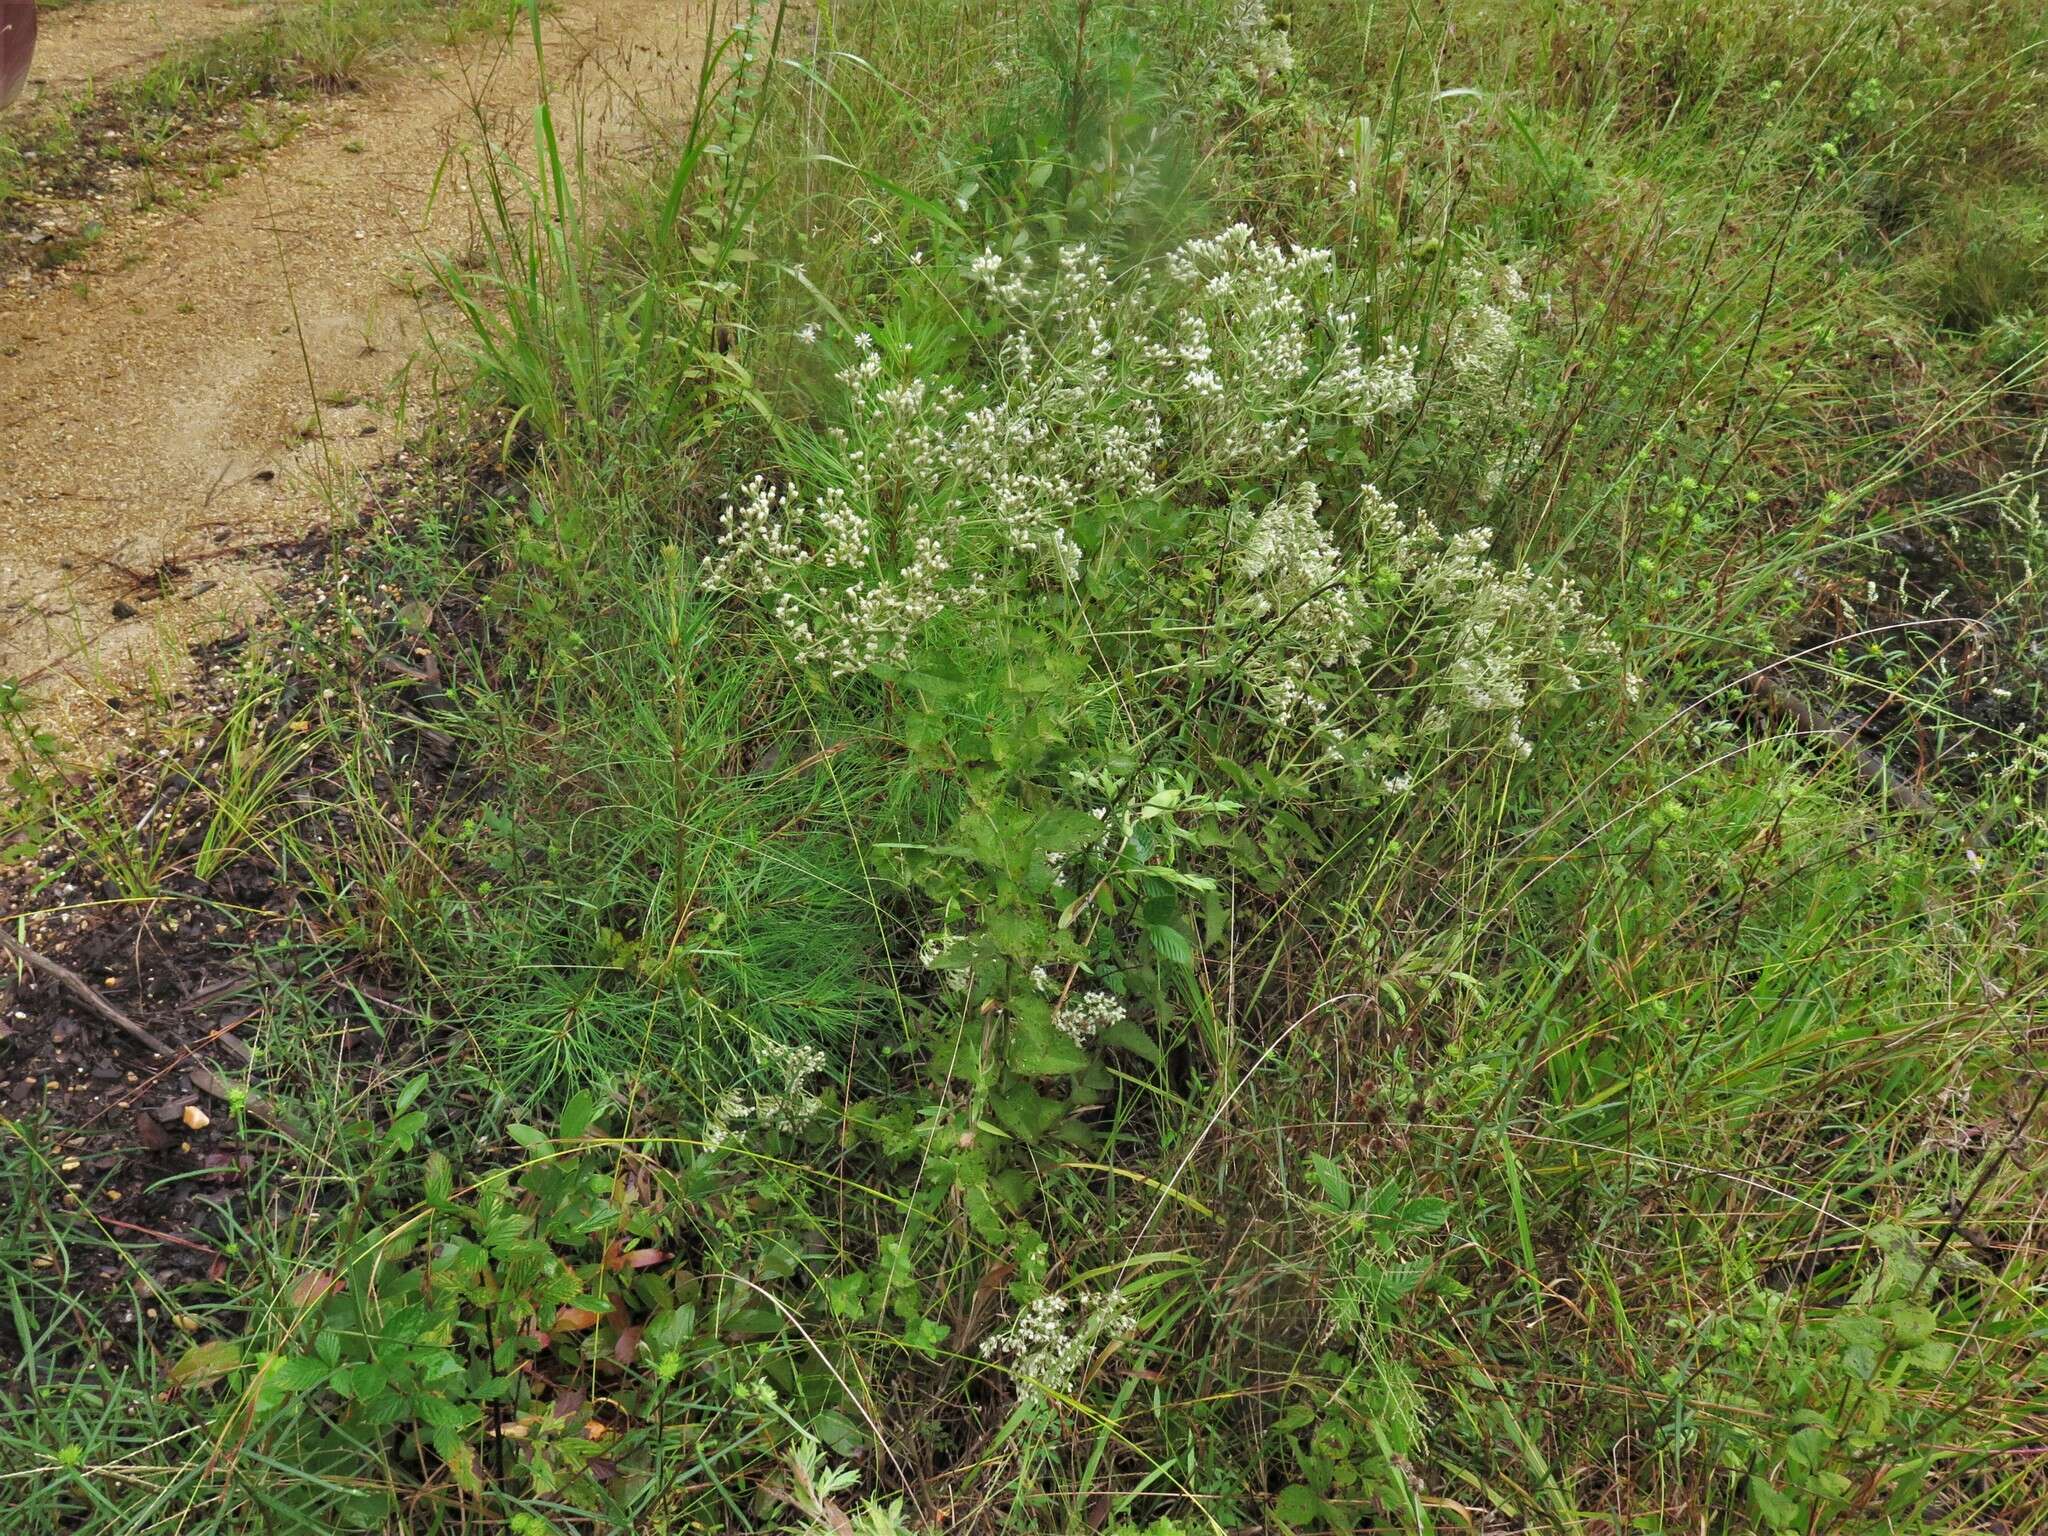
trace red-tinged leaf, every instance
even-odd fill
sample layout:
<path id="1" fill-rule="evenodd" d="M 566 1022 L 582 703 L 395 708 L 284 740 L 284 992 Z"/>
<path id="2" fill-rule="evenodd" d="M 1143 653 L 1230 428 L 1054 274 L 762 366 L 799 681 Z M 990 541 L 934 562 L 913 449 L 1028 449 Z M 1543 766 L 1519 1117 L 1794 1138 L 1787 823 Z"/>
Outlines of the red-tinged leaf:
<path id="1" fill-rule="evenodd" d="M 551 1404 L 549 1411 L 551 1416 L 557 1419 L 567 1419 L 577 1411 L 587 1400 L 587 1394 L 575 1389 L 565 1389 L 557 1393 Z"/>
<path id="2" fill-rule="evenodd" d="M 289 1299 L 292 1305 L 299 1308 L 308 1308 L 316 1304 L 339 1287 L 339 1278 L 324 1270 L 313 1270 L 300 1275 L 294 1282 L 289 1293 Z"/>
<path id="3" fill-rule="evenodd" d="M 645 1329 L 640 1326 L 633 1326 L 620 1331 L 614 1344 L 612 1353 L 615 1360 L 621 1366 L 629 1366 L 638 1348 Z"/>
<path id="4" fill-rule="evenodd" d="M 579 1307 L 565 1305 L 559 1307 L 550 1330 L 557 1332 L 570 1332 L 587 1330 L 602 1320 L 604 1314 Z"/>
<path id="5" fill-rule="evenodd" d="M 626 1249 L 621 1241 L 608 1245 L 602 1264 L 606 1270 L 641 1269 L 665 1262 L 670 1256 L 666 1251 L 652 1248 Z"/>
<path id="6" fill-rule="evenodd" d="M 242 1361 L 241 1347 L 233 1341 L 214 1341 L 191 1348 L 169 1370 L 168 1377 L 171 1385 L 176 1389 L 199 1388 L 213 1384 L 240 1368 Z"/>

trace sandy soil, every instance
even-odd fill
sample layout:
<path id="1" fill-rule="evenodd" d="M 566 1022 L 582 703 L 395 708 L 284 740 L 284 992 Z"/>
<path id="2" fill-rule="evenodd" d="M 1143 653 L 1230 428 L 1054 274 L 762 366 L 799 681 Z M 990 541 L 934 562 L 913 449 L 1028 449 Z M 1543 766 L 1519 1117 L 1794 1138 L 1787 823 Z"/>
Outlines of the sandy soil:
<path id="1" fill-rule="evenodd" d="M 93 0 L 87 3 L 39 16 L 37 48 L 28 84 L 21 98 L 8 111 L 9 115 L 30 112 L 45 95 L 72 95 L 82 88 L 142 71 L 175 44 L 212 37 L 274 9 L 274 0 Z"/>
<path id="2" fill-rule="evenodd" d="M 435 372 L 426 342 L 441 308 L 423 274 L 427 255 L 458 255 L 474 242 L 467 176 L 485 144 L 525 145 L 537 78 L 529 41 L 496 39 L 439 54 L 331 108 L 323 122 L 258 161 L 222 192 L 167 220 L 115 230 L 93 250 L 93 272 L 78 282 L 0 295 L 0 677 L 26 681 L 40 721 L 89 752 L 113 742 L 182 673 L 187 647 L 245 621 L 277 573 L 274 551 L 322 524 L 355 493 L 355 475 L 399 446 L 394 407 L 421 392 Z M 673 114 L 694 82 L 701 51 L 701 0 L 570 0 L 547 25 L 547 73 L 560 116 L 581 119 L 588 138 L 615 147 L 633 142 L 648 113 Z"/>

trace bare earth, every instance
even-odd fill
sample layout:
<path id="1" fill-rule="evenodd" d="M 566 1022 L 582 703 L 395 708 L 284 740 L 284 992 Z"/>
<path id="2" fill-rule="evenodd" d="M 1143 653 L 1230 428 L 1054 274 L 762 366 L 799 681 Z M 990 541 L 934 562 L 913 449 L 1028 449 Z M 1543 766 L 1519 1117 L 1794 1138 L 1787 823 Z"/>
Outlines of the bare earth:
<path id="1" fill-rule="evenodd" d="M 141 71 L 176 44 L 208 38 L 258 18 L 274 7 L 270 0 L 97 0 L 40 17 L 38 44 L 27 89 L 9 113 L 25 113 L 46 95 L 70 96 L 89 84 L 102 83 Z"/>
<path id="2" fill-rule="evenodd" d="M 168 221 L 117 228 L 95 248 L 86 281 L 0 293 L 0 679 L 25 680 L 39 721 L 88 750 L 115 739 L 137 707 L 179 678 L 188 646 L 245 620 L 278 572 L 273 550 L 319 526 L 353 495 L 357 474 L 400 446 L 392 409 L 408 390 L 416 400 L 434 368 L 424 345 L 444 310 L 423 274 L 430 253 L 458 255 L 475 240 L 467 176 L 482 144 L 502 143 L 527 162 L 537 70 L 524 34 L 439 53 L 335 106 L 325 120 Z M 547 24 L 547 73 L 559 117 L 584 120 L 587 138 L 627 145 L 648 113 L 671 116 L 694 82 L 703 44 L 699 0 L 571 0 Z"/>

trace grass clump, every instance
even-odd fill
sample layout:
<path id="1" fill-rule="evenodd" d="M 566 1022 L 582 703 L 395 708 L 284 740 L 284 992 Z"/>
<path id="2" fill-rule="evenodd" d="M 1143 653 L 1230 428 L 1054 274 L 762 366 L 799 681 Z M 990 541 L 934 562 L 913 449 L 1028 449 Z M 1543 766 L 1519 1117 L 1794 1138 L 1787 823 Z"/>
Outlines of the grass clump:
<path id="1" fill-rule="evenodd" d="M 318 950 L 407 999 L 423 1047 L 399 1083 L 323 1086 L 304 1020 L 269 1088 L 348 1104 L 302 1178 L 304 1220 L 247 1264 L 240 1312 L 170 1364 L 210 1443 L 175 1485 L 219 1527 L 836 1530 L 1961 1530 L 2033 1520 L 2037 1299 L 2042 722 L 2024 700 L 2039 601 L 2024 251 L 1978 235 L 1975 270 L 1933 212 L 1964 190 L 2023 245 L 2028 150 L 2007 136 L 2043 92 L 2032 11 L 1941 12 L 1908 47 L 1857 7 L 1368 13 L 856 0 L 812 21 L 765 10 L 707 52 L 697 110 L 644 179 L 589 185 L 543 107 L 538 177 L 502 170 L 482 269 L 451 272 L 499 448 L 490 486 L 371 544 L 302 693 L 323 780 L 236 825 L 296 875 Z M 1872 562 L 1939 527 L 1984 541 L 1955 608 L 1914 553 L 1882 589 Z M 433 631 L 436 675 L 378 679 L 361 654 Z M 1988 299 L 1929 307 L 1933 269 Z"/>

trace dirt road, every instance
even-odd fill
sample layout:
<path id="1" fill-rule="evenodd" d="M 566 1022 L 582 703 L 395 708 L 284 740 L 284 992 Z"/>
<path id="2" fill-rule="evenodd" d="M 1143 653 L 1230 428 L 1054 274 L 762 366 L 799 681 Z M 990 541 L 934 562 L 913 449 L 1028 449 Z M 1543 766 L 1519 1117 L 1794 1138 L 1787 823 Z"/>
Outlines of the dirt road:
<path id="1" fill-rule="evenodd" d="M 525 156 L 538 71 L 524 35 L 465 45 L 424 59 L 328 109 L 322 121 L 173 219 L 110 232 L 81 281 L 0 295 L 0 677 L 26 681 L 40 721 L 89 751 L 115 739 L 178 676 L 188 645 L 245 619 L 277 572 L 271 549 L 322 524 L 354 493 L 351 476 L 399 446 L 393 408 L 433 373 L 424 342 L 441 310 L 422 267 L 429 253 L 459 254 L 474 239 L 466 170 L 488 143 Z M 615 146 L 633 140 L 650 115 L 672 116 L 694 83 L 702 46 L 701 0 L 570 0 L 546 23 L 547 73 L 559 116 L 585 121 L 589 137 Z"/>
<path id="2" fill-rule="evenodd" d="M 71 95 L 85 86 L 137 73 L 177 44 L 205 39 L 262 16 L 277 0 L 94 0 L 40 16 L 37 48 L 26 90 L 11 112 L 26 113 L 45 97 Z"/>

